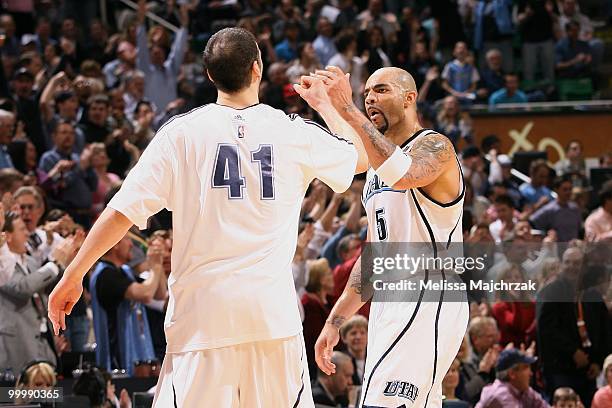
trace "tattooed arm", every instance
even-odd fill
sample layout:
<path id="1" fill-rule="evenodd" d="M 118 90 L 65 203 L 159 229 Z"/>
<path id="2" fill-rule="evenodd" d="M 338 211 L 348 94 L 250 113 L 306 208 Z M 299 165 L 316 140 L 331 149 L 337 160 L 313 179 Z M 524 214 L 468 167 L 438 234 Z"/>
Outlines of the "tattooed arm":
<path id="1" fill-rule="evenodd" d="M 449 139 L 443 135 L 436 133 L 418 138 L 410 152 L 405 153 L 412 158 L 412 163 L 408 171 L 393 187 L 397 189 L 407 189 L 427 186 L 437 179 L 449 166 L 454 165 L 454 149 Z M 388 141 L 384 137 L 375 127 L 351 102 L 346 106 L 342 115 L 357 132 L 361 139 L 368 156 L 370 164 L 375 170 L 380 166 L 394 153 L 396 146 Z"/>
<path id="2" fill-rule="evenodd" d="M 337 302 L 334 306 L 318 339 L 315 345 L 315 359 L 317 364 L 322 371 L 329 375 L 335 372 L 335 366 L 331 361 L 333 349 L 339 341 L 339 329 L 343 323 L 356 313 L 364 304 L 362 300 L 361 263 L 361 258 L 360 256 L 353 268 L 345 289 Z"/>

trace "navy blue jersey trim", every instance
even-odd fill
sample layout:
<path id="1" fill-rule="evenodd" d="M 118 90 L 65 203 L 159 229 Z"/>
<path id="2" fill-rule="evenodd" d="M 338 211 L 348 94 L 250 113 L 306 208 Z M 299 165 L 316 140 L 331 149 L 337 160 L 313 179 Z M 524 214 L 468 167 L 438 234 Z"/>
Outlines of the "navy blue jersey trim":
<path id="1" fill-rule="evenodd" d="M 304 123 L 316 126 L 331 136 L 339 140 L 347 143 L 351 145 L 353 145 L 354 144 L 350 141 L 346 139 L 342 138 L 335 134 L 330 131 L 330 130 L 323 126 L 318 123 L 308 119 L 303 119 Z"/>
<path id="2" fill-rule="evenodd" d="M 396 190 L 390 187 L 385 187 L 380 189 L 371 191 L 365 198 L 364 202 L 364 206 L 371 197 L 377 194 L 384 192 L 389 192 L 404 193 L 408 190 Z"/>
<path id="3" fill-rule="evenodd" d="M 374 366 L 369 376 L 368 382 L 366 388 L 362 401 L 365 403 L 371 380 L 376 370 L 385 358 L 392 350 L 397 344 L 405 334 L 411 326 L 416 317 L 420 307 L 424 293 L 424 288 L 422 288 L 419 295 L 419 298 L 414 311 L 407 324 L 397 337 L 389 347 L 383 354 L 378 361 Z M 425 284 L 428 280 L 428 270 L 425 270 L 425 275 L 424 280 Z"/>
<path id="4" fill-rule="evenodd" d="M 178 408 L 177 401 L 176 393 L 175 388 L 173 383 L 172 381 L 173 398 L 173 402 L 174 408 Z"/>
<path id="5" fill-rule="evenodd" d="M 460 220 L 462 219 L 463 209 L 461 211 L 460 217 L 458 217 L 458 219 L 454 227 L 449 234 L 448 240 L 447 243 L 446 248 L 447 250 L 450 246 L 452 235 L 455 231 L 458 225 Z"/>
<path id="6" fill-rule="evenodd" d="M 410 191 L 418 211 L 422 219 L 423 220 L 428 231 L 433 248 L 433 253 L 435 259 L 437 256 L 437 247 L 435 237 L 432 230 L 431 226 L 420 205 L 413 190 L 411 189 Z"/>
<path id="7" fill-rule="evenodd" d="M 460 193 L 455 199 L 450 202 L 446 203 L 442 203 L 429 196 L 429 194 L 425 192 L 423 188 L 419 187 L 418 190 L 422 195 L 430 201 L 437 205 L 441 207 L 446 208 L 450 207 L 460 202 L 464 198 L 465 192 L 465 182 L 461 166 L 457 157 L 455 155 L 457 162 L 459 171 L 461 179 L 462 188 Z"/>
<path id="8" fill-rule="evenodd" d="M 170 119 L 160 126 L 161 127 L 157 130 L 156 134 L 160 132 L 163 128 L 170 124 L 174 120 L 190 114 L 196 111 L 197 110 L 204 108 L 212 104 L 209 103 L 192 109 L 188 112 L 185 113 L 172 116 Z"/>
<path id="9" fill-rule="evenodd" d="M 435 382 L 437 370 L 438 350 L 439 326 L 439 318 L 444 296 L 444 288 L 442 288 L 438 305 L 436 315 L 434 329 L 434 358 L 433 373 L 431 385 L 426 397 L 425 404 L 424 406 L 427 407 L 429 396 Z M 445 276 L 443 268 L 441 271 L 442 277 L 442 281 L 445 281 Z"/>
<path id="10" fill-rule="evenodd" d="M 401 147 L 399 148 L 403 149 L 411 142 L 415 139 L 420 135 L 426 131 L 429 131 L 433 129 L 424 128 L 416 132 L 399 146 Z"/>
<path id="11" fill-rule="evenodd" d="M 301 396 L 304 390 L 305 385 L 304 384 L 304 377 L 303 358 L 303 353 L 304 355 L 303 349 L 300 360 L 301 364 L 302 362 L 301 382 L 302 384 L 297 396 L 296 400 L 293 406 L 293 408 L 297 408 L 299 403 L 301 399 Z"/>
<path id="12" fill-rule="evenodd" d="M 231 109 L 240 111 L 243 110 L 249 109 L 249 108 L 257 106 L 261 104 L 260 102 L 254 104 L 241 108 L 236 108 L 226 105 L 220 104 L 215 102 L 212 104 L 219 106 L 226 107 Z"/>

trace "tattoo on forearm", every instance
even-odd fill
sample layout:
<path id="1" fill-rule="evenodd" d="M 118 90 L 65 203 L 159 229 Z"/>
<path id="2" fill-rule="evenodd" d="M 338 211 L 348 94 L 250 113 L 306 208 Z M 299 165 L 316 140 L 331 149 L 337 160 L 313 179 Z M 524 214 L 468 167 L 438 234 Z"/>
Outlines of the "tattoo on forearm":
<path id="1" fill-rule="evenodd" d="M 376 128 L 371 122 L 367 121 L 362 124 L 362 128 L 367 135 L 369 140 L 373 146 L 376 151 L 381 155 L 386 158 L 391 156 L 395 149 L 395 145 L 387 141 L 384 137 Z"/>
<path id="2" fill-rule="evenodd" d="M 357 294 L 362 295 L 362 289 L 361 266 L 361 256 L 354 265 L 349 278 L 349 283 L 351 288 L 354 289 Z"/>
<path id="3" fill-rule="evenodd" d="M 335 327 L 339 329 L 346 320 L 347 320 L 346 317 L 338 315 L 333 315 L 335 316 L 330 317 L 327 322 Z"/>
<path id="4" fill-rule="evenodd" d="M 415 182 L 432 176 L 439 173 L 442 168 L 454 158 L 454 150 L 449 140 L 446 136 L 439 134 L 430 134 L 416 141 L 409 154 L 413 160 L 409 172 L 405 175 L 403 179 L 410 182 Z"/>

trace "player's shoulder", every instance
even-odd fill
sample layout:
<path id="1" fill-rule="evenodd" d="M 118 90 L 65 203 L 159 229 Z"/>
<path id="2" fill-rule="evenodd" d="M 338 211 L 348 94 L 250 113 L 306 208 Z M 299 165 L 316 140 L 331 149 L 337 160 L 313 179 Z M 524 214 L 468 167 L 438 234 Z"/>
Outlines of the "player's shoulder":
<path id="1" fill-rule="evenodd" d="M 187 112 L 173 116 L 158 129 L 158 134 L 166 134 L 170 136 L 177 130 L 185 126 L 189 126 L 193 127 L 198 125 L 194 121 L 205 119 L 211 119 L 210 116 L 214 114 L 214 108 L 215 104 L 210 103 L 194 108 Z"/>
<path id="2" fill-rule="evenodd" d="M 415 144 L 421 143 L 424 141 L 429 141 L 438 139 L 443 141 L 446 140 L 450 141 L 446 136 L 439 132 L 433 129 L 429 128 L 423 128 L 414 133 L 411 137 L 401 144 L 400 148 L 406 152 L 410 150 Z"/>

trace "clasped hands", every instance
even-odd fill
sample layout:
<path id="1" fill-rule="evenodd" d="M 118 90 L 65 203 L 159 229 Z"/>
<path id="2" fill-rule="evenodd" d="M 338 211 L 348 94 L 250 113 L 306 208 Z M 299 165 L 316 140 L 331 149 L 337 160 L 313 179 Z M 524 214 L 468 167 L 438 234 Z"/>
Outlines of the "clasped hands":
<path id="1" fill-rule="evenodd" d="M 333 66 L 327 66 L 325 70 L 317 70 L 313 73 L 302 76 L 299 84 L 294 84 L 294 88 L 299 95 L 314 109 L 320 112 L 325 109 L 332 107 L 342 114 L 344 112 L 355 107 L 352 100 L 352 90 L 349 80 L 351 75 L 343 72 L 340 68 Z"/>

